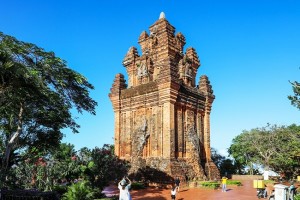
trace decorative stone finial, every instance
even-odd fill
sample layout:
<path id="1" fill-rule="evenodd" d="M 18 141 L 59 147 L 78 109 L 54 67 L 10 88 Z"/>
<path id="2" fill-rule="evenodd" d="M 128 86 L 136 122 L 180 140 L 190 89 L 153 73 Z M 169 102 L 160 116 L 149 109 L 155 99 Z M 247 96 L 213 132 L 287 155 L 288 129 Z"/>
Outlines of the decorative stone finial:
<path id="1" fill-rule="evenodd" d="M 165 19 L 165 13 L 163 12 L 161 12 L 159 18 L 160 19 Z"/>

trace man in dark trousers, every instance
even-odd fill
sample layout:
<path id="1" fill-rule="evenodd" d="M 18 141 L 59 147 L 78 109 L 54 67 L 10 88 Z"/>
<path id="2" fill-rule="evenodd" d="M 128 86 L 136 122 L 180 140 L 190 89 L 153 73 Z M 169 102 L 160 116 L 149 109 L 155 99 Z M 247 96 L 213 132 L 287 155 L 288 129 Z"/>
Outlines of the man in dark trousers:
<path id="1" fill-rule="evenodd" d="M 176 177 L 175 180 L 175 185 L 177 189 L 178 193 L 179 191 L 180 181 L 179 177 Z"/>

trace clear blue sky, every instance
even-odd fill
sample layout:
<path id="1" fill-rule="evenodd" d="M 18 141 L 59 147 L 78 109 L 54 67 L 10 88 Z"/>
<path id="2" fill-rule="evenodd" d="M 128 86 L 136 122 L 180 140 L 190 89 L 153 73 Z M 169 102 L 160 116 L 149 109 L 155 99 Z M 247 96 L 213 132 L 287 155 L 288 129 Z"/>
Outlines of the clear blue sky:
<path id="1" fill-rule="evenodd" d="M 163 0 L 137 1 L 89 0 L 85 1 L 31 0 L 0 0 L 0 31 L 13 36 L 23 41 L 34 43 L 48 51 L 54 51 L 56 55 L 66 60 L 71 68 L 84 75 L 95 86 L 95 90 L 91 92 L 91 96 L 99 103 L 96 117 L 86 113 L 82 115 L 75 114 L 79 117 L 77 121 L 81 126 L 79 134 L 73 134 L 66 130 L 64 141 L 75 144 L 76 149 L 86 146 L 90 148 L 99 147 L 106 143 L 112 144 L 114 135 L 114 116 L 112 106 L 108 97 L 113 80 L 117 73 L 127 74 L 121 63 L 129 47 L 134 46 L 138 47 L 137 41 L 141 32 L 145 30 L 157 20 L 161 11 L 165 12 L 167 20 L 176 28 L 176 32 L 182 32 L 186 38 L 186 47 L 194 47 L 197 51 L 202 64 L 198 71 L 197 78 L 204 74 L 209 77 L 216 97 L 211 114 L 211 146 L 223 152 L 229 147 L 233 138 L 244 130 L 264 126 L 268 123 L 282 125 L 299 124 L 300 111 L 291 105 L 287 98 L 293 91 L 288 81 L 300 80 L 300 0 L 286 0 L 278 1 L 274 0 L 216 1 L 196 1 Z"/>

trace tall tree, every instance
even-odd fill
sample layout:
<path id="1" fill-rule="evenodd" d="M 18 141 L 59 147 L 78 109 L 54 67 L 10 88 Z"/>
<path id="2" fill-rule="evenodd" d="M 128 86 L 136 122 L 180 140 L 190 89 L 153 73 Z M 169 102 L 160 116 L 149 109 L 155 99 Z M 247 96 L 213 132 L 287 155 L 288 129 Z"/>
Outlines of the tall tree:
<path id="1" fill-rule="evenodd" d="M 129 166 L 130 168 L 128 161 L 122 160 L 117 157 L 114 153 L 114 146 L 112 145 L 104 144 L 102 148 L 97 148 L 99 147 L 94 148 L 91 152 L 91 160 L 88 164 L 88 168 L 85 171 L 86 176 L 93 186 L 100 188 L 101 190 L 106 186 L 108 185 L 109 181 L 113 181 L 117 179 L 118 180 L 125 176 L 128 172 Z"/>
<path id="2" fill-rule="evenodd" d="M 50 148 L 58 145 L 63 135 L 61 130 L 65 128 L 70 128 L 74 133 L 78 132 L 79 125 L 75 121 L 71 111 L 74 107 L 81 114 L 84 110 L 95 115 L 95 107 L 97 104 L 89 95 L 89 90 L 94 89 L 84 76 L 68 67 L 66 62 L 58 57 L 52 52 L 48 52 L 41 48 L 33 44 L 20 41 L 13 37 L 0 33 L 0 132 L 2 155 L 1 153 L 2 170 L 9 169 L 10 161 L 14 152 L 19 149 L 23 150 L 33 147 L 41 150 Z"/>
<path id="3" fill-rule="evenodd" d="M 32 148 L 26 151 L 22 152 L 22 159 L 18 163 L 14 164 L 11 170 L 10 169 L 12 175 L 10 178 L 11 182 L 10 187 L 29 188 L 36 188 L 42 191 L 52 190 L 56 182 L 58 182 L 65 179 L 70 181 L 75 179 L 79 177 L 80 173 L 80 167 L 76 161 L 76 153 L 74 149 L 74 145 L 63 143 L 61 143 L 58 148 L 51 149 L 52 152 L 40 152 L 36 149 Z"/>
<path id="4" fill-rule="evenodd" d="M 284 129 L 279 129 L 277 133 L 278 135 L 278 141 L 276 145 L 278 149 L 274 158 L 271 162 L 271 165 L 274 170 L 281 172 L 285 172 L 286 176 L 289 178 L 295 177 L 299 175 L 300 169 L 300 164 L 299 160 L 300 156 L 300 126 L 298 126 L 294 124 L 291 125 L 283 128 Z"/>
<path id="5" fill-rule="evenodd" d="M 231 159 L 227 157 L 223 156 L 217 152 L 217 150 L 213 148 L 211 148 L 211 158 L 218 168 L 220 172 L 221 176 L 225 176 L 234 174 L 238 173 L 239 174 L 243 174 L 243 165 L 242 165 L 235 160 L 235 162 Z"/>
<path id="6" fill-rule="evenodd" d="M 242 163 L 250 163 L 258 165 L 262 165 L 266 171 L 270 169 L 274 170 L 278 172 L 284 172 L 291 175 L 296 170 L 299 163 L 297 157 L 300 153 L 300 135 L 300 127 L 293 124 L 289 126 L 279 126 L 275 125 L 271 126 L 269 125 L 265 127 L 253 129 L 249 131 L 243 131 L 243 133 L 234 138 L 232 143 L 229 149 L 229 153 L 233 156 L 232 157 Z"/>
<path id="7" fill-rule="evenodd" d="M 290 82 L 292 85 L 292 90 L 293 88 L 294 95 L 292 95 L 288 96 L 288 99 L 292 102 L 290 103 L 299 109 L 300 109 L 300 83 L 296 81 L 292 82 Z"/>
<path id="8" fill-rule="evenodd" d="M 249 168 L 249 174 L 253 175 L 254 169 L 253 164 L 255 161 L 255 151 L 253 147 L 250 143 L 250 141 L 249 141 L 251 136 L 249 132 L 245 130 L 241 133 L 241 134 L 235 137 L 232 141 L 232 143 L 229 149 L 228 148 L 228 152 L 235 160 L 235 162 L 240 164 L 241 165 Z"/>

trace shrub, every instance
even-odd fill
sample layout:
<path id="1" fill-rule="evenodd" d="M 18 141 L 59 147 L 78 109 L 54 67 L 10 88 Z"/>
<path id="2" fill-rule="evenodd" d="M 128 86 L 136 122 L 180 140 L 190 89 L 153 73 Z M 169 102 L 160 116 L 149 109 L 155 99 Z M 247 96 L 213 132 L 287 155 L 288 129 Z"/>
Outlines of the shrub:
<path id="1" fill-rule="evenodd" d="M 242 185 L 241 181 L 231 180 L 227 180 L 227 185 L 233 185 L 242 186 Z"/>
<path id="2" fill-rule="evenodd" d="M 135 190 L 144 189 L 146 188 L 144 184 L 139 182 L 133 182 L 131 185 L 131 189 Z"/>
<path id="3" fill-rule="evenodd" d="M 214 189 L 216 189 L 220 187 L 220 183 L 216 182 L 208 181 L 204 181 L 206 182 L 200 182 L 200 185 L 203 187 Z"/>
<path id="4" fill-rule="evenodd" d="M 67 192 L 68 188 L 67 186 L 63 185 L 56 185 L 53 187 L 53 191 L 54 191 L 60 195 L 61 196 L 65 193 Z"/>
<path id="5" fill-rule="evenodd" d="M 94 198 L 94 191 L 92 187 L 90 187 L 89 183 L 85 181 L 80 181 L 82 182 L 75 183 L 68 187 L 68 189 L 67 193 L 64 194 L 62 200 L 93 200 Z"/>

